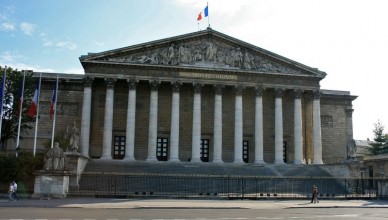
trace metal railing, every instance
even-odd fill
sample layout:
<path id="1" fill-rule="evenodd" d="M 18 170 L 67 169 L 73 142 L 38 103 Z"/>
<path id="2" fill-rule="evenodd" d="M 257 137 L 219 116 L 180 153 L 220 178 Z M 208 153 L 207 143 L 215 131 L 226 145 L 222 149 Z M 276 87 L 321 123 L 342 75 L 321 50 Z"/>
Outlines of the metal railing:
<path id="1" fill-rule="evenodd" d="M 378 181 L 387 181 L 387 179 L 377 178 L 362 179 L 352 178 L 318 177 L 311 177 L 245 176 L 201 175 L 193 175 L 141 174 L 116 173 L 84 173 L 78 185 L 70 186 L 69 196 L 76 196 L 119 197 L 156 197 L 179 198 L 200 198 L 223 199 L 269 199 L 280 198 L 299 199 L 311 197 L 312 186 L 315 185 L 319 188 L 319 197 L 330 199 L 342 199 L 361 198 L 370 199 L 379 197 L 378 193 Z"/>

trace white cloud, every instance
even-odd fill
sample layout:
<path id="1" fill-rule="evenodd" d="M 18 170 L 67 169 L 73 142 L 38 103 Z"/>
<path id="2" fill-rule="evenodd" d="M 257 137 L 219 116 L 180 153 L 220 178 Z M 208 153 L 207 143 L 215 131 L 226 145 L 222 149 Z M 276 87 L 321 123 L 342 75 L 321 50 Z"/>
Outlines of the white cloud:
<path id="1" fill-rule="evenodd" d="M 75 43 L 67 41 L 59 41 L 61 42 L 57 42 L 56 45 L 57 47 L 62 48 L 66 48 L 70 50 L 74 50 L 77 49 L 77 45 Z"/>
<path id="2" fill-rule="evenodd" d="M 21 22 L 19 26 L 23 33 L 27 35 L 32 35 L 34 31 L 36 26 L 33 24 L 32 24 L 25 22 Z"/>
<path id="3" fill-rule="evenodd" d="M 17 59 L 21 57 L 21 55 L 20 55 L 7 51 L 0 54 L 0 62 L 5 63 L 11 63 L 16 62 Z"/>
<path id="4" fill-rule="evenodd" d="M 15 26 L 11 23 L 7 22 L 5 22 L 1 24 L 0 29 L 0 30 L 7 31 L 13 31 L 15 30 Z"/>
<path id="5" fill-rule="evenodd" d="M 97 46 L 101 47 L 105 45 L 105 43 L 104 42 L 94 41 L 94 44 Z"/>

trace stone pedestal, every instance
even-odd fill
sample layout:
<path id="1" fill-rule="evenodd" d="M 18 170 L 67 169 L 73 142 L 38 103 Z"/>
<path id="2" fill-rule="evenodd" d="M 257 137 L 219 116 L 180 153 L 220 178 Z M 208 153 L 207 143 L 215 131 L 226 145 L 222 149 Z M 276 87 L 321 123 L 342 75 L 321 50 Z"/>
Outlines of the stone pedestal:
<path id="1" fill-rule="evenodd" d="M 85 168 L 89 158 L 83 156 L 79 153 L 75 152 L 65 152 L 66 162 L 66 168 L 70 173 L 69 184 L 72 188 L 73 186 L 78 187 L 80 178 L 82 173 Z"/>
<path id="2" fill-rule="evenodd" d="M 51 171 L 41 170 L 34 173 L 35 177 L 34 192 L 32 198 L 48 199 L 55 198 L 66 198 L 68 193 L 69 185 L 69 179 L 70 173 L 67 171 Z"/>
<path id="3" fill-rule="evenodd" d="M 65 170 L 41 170 L 34 173 L 35 177 L 34 192 L 32 198 L 48 199 L 55 198 L 66 198 L 70 187 L 78 188 L 79 184 L 79 181 L 89 159 L 76 152 L 64 152 L 65 160 Z"/>

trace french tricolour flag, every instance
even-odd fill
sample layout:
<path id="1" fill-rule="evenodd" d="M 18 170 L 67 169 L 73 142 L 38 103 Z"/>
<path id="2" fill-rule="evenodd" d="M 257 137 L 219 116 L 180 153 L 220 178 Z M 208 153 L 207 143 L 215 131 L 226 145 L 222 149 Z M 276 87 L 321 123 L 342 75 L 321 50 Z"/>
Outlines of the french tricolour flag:
<path id="1" fill-rule="evenodd" d="M 55 112 L 56 104 L 56 99 L 57 87 L 55 84 L 55 87 L 53 91 L 51 103 L 50 108 L 50 118 L 52 121 Z"/>
<path id="2" fill-rule="evenodd" d="M 34 95 L 32 99 L 32 102 L 28 112 L 28 116 L 33 117 L 37 114 L 38 99 L 39 93 L 39 82 L 36 88 L 35 87 Z"/>
<path id="3" fill-rule="evenodd" d="M 201 21 L 203 17 L 204 15 L 204 17 L 208 17 L 209 13 L 208 12 L 208 6 L 206 6 L 205 9 L 198 14 L 197 21 Z"/>

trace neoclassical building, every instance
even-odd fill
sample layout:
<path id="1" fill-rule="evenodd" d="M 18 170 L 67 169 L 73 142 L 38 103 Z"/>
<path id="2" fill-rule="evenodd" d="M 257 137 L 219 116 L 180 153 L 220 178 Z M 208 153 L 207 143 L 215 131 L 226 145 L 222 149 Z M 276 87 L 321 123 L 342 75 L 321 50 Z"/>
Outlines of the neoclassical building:
<path id="1" fill-rule="evenodd" d="M 308 162 L 315 164 L 331 164 L 346 160 L 349 155 L 349 144 L 353 141 L 352 102 L 356 97 L 345 91 L 321 90 L 320 81 L 325 78 L 326 73 L 216 31 L 210 28 L 206 30 L 108 51 L 81 56 L 80 61 L 85 71 L 85 75 L 74 75 L 58 74 L 61 79 L 58 94 L 58 104 L 62 109 L 58 116 L 58 130 L 64 130 L 73 120 L 78 123 L 81 131 L 79 152 L 84 156 L 101 160 L 145 161 L 188 162 L 199 163 L 206 162 L 213 163 L 302 164 Z M 42 95 L 42 102 L 48 105 L 54 78 L 46 75 Z M 48 128 L 45 134 L 42 130 L 39 137 L 49 137 L 50 133 Z"/>

